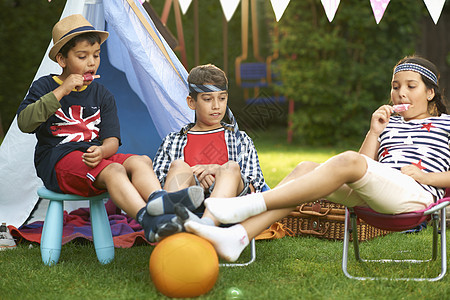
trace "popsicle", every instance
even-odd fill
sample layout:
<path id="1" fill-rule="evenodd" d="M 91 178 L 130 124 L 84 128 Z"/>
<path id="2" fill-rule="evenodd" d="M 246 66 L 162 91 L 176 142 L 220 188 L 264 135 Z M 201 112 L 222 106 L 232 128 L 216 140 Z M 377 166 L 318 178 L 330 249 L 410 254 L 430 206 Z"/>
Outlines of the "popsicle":
<path id="1" fill-rule="evenodd" d="M 398 104 L 393 106 L 394 112 L 401 112 L 405 111 L 409 109 L 410 104 Z"/>
<path id="2" fill-rule="evenodd" d="M 100 78 L 100 75 L 93 75 L 89 73 L 85 73 L 83 76 L 83 80 L 86 81 L 92 81 L 97 78 Z"/>

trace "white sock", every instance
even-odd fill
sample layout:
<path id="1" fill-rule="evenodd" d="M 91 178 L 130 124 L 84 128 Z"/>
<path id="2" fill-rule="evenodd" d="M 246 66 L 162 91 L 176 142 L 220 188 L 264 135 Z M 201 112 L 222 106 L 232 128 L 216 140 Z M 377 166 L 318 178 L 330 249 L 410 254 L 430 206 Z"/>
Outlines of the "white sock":
<path id="1" fill-rule="evenodd" d="M 219 256 L 228 261 L 233 262 L 237 260 L 242 252 L 249 243 L 248 235 L 244 227 L 239 224 L 226 228 L 205 225 L 194 221 L 189 221 L 184 224 L 186 230 L 210 241 L 213 245 Z"/>
<path id="2" fill-rule="evenodd" d="M 205 200 L 205 205 L 212 215 L 223 224 L 228 224 L 237 223 L 247 219 L 252 216 L 257 215 L 267 210 L 267 209 L 262 193 L 253 193 L 242 197 L 226 198 L 209 198 Z"/>

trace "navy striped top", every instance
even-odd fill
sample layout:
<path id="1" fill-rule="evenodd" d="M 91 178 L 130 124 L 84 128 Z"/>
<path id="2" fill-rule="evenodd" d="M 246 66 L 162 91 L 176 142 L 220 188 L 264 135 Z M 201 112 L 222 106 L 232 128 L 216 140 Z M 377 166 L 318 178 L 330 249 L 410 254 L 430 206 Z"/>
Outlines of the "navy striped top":
<path id="1" fill-rule="evenodd" d="M 450 137 L 450 115 L 443 114 L 439 117 L 435 117 L 406 121 L 400 116 L 391 116 L 389 123 L 385 129 L 379 137 L 380 147 L 378 151 L 378 162 L 389 164 L 393 168 L 399 169 L 403 166 L 411 164 L 415 165 L 425 172 L 445 172 L 449 170 L 450 160 L 450 151 L 449 147 Z M 444 197 L 445 189 L 421 184 L 423 188 L 431 193 L 438 199 Z"/>

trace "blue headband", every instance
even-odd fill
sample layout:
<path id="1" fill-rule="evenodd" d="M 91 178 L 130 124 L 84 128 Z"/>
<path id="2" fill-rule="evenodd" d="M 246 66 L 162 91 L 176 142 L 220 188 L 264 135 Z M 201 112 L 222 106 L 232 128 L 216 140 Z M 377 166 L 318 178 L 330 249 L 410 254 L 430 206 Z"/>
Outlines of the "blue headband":
<path id="1" fill-rule="evenodd" d="M 214 92 L 225 91 L 229 88 L 225 85 L 226 86 L 216 85 L 208 85 L 210 84 L 204 85 L 200 85 L 189 83 L 189 92 L 191 93 L 195 93 Z"/>
<path id="2" fill-rule="evenodd" d="M 404 63 L 397 65 L 394 70 L 394 76 L 397 72 L 404 71 L 413 71 L 418 73 L 424 76 L 429 79 L 437 85 L 438 85 L 438 82 L 437 77 L 433 72 L 426 68 L 418 64 L 412 63 Z"/>

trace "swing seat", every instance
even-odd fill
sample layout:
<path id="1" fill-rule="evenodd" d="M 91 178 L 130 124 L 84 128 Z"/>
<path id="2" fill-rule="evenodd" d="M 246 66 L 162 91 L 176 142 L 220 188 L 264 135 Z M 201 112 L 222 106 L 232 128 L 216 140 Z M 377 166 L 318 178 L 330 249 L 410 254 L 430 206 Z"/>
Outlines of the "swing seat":
<path id="1" fill-rule="evenodd" d="M 240 75 L 238 84 L 244 89 L 245 93 L 245 100 L 247 103 L 258 104 L 262 104 L 278 102 L 284 102 L 286 97 L 279 95 L 271 96 L 264 93 L 260 93 L 259 89 L 264 88 L 270 88 L 274 84 L 280 85 L 282 82 L 272 82 L 272 80 L 276 80 L 277 76 L 276 74 L 271 73 L 269 78 L 267 65 L 265 62 L 251 62 L 249 63 L 240 63 L 239 67 Z M 254 88 L 254 97 L 250 97 L 245 89 Z"/>
<path id="2" fill-rule="evenodd" d="M 346 208 L 342 266 L 344 274 L 349 278 L 359 280 L 390 280 L 423 281 L 436 281 L 442 279 L 446 273 L 447 267 L 446 244 L 446 208 L 450 203 L 450 197 L 441 199 L 424 210 L 393 215 L 379 213 L 367 207 L 360 207 Z M 357 227 L 357 217 L 363 220 L 367 223 L 377 228 L 392 231 L 404 231 L 416 227 L 425 221 L 431 220 L 433 229 L 432 248 L 432 254 L 431 258 L 426 260 L 404 259 L 380 259 L 374 260 L 361 258 L 359 250 L 359 245 Z M 441 234 L 441 270 L 440 274 L 433 278 L 425 278 L 421 277 L 415 278 L 396 278 L 351 276 L 347 270 L 350 234 L 353 234 L 353 246 L 356 260 L 361 263 L 424 263 L 436 260 L 438 249 L 438 235 Z M 439 216 L 440 214 L 440 233 L 438 229 Z"/>

